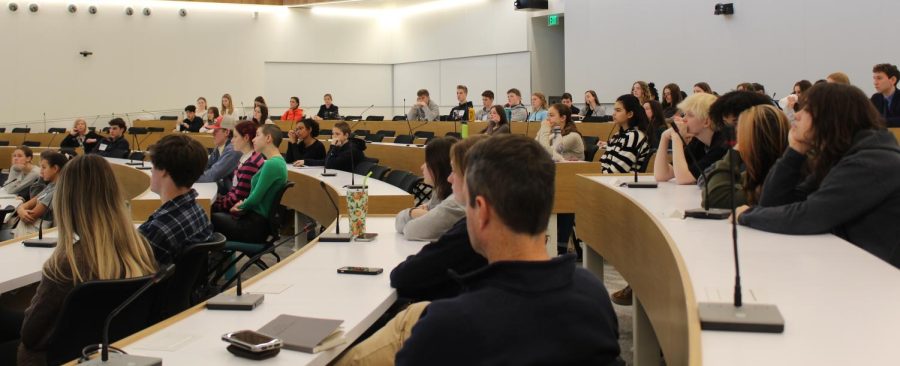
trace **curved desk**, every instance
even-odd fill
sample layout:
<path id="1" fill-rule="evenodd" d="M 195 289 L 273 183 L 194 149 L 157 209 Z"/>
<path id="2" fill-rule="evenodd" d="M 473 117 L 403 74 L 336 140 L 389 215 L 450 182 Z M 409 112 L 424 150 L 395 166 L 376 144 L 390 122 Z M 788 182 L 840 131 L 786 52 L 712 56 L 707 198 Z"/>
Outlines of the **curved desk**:
<path id="1" fill-rule="evenodd" d="M 159 195 L 150 191 L 150 170 L 140 170 L 128 165 L 129 159 L 106 158 L 110 165 L 116 178 L 130 203 L 133 221 L 144 221 L 158 208 L 162 205 Z M 192 186 L 198 193 L 197 202 L 204 209 L 208 216 L 210 215 L 211 205 L 217 194 L 218 189 L 216 183 L 196 183 Z M 145 166 L 151 166 L 151 162 L 144 162 Z"/>
<path id="2" fill-rule="evenodd" d="M 855 364 L 878 365 L 896 364 L 896 340 L 900 338 L 900 272 L 882 260 L 833 235 L 794 236 L 770 233 L 738 226 L 744 302 L 772 303 L 778 306 L 786 322 L 784 334 L 741 333 L 699 330 L 697 302 L 731 302 L 734 276 L 731 227 L 727 221 L 672 218 L 674 212 L 699 207 L 700 191 L 695 185 L 682 186 L 662 182 L 657 189 L 628 189 L 617 185 L 627 177 L 581 176 L 576 185 L 585 199 L 576 209 L 579 233 L 586 243 L 586 267 L 597 271 L 598 253 L 614 265 L 633 286 L 635 297 L 635 364 L 654 363 L 654 343 L 657 339 L 669 365 L 820 365 Z"/>

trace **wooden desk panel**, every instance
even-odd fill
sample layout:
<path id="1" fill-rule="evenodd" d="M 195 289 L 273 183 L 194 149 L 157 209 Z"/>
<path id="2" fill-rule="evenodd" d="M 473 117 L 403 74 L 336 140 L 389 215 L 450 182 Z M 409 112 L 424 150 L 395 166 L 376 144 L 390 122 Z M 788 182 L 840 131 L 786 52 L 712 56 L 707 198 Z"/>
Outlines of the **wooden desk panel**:
<path id="1" fill-rule="evenodd" d="M 374 133 L 380 130 L 393 130 L 399 135 L 410 134 L 410 129 L 414 131 L 427 131 L 434 132 L 436 136 L 443 136 L 450 132 L 461 132 L 461 123 L 449 121 L 364 121 L 348 122 L 352 130 L 367 129 Z M 576 126 L 583 136 L 595 136 L 603 140 L 607 140 L 614 128 L 614 123 L 576 123 Z M 541 125 L 537 122 L 511 122 L 511 129 L 512 133 L 535 137 Z M 469 134 L 474 135 L 486 128 L 488 123 L 484 121 L 476 121 L 469 124 Z M 336 121 L 320 121 L 320 129 L 332 129 Z"/>
<path id="2" fill-rule="evenodd" d="M 287 179 L 295 183 L 294 189 L 286 194 L 281 203 L 287 207 L 304 214 L 323 224 L 333 222 L 336 218 L 333 204 L 324 194 L 319 179 L 289 169 Z M 392 195 L 378 195 L 370 194 L 368 205 L 368 215 L 374 215 L 384 214 L 393 215 L 406 208 L 412 207 L 414 203 L 414 196 L 404 192 L 402 194 Z M 342 215 L 346 215 L 347 211 L 346 196 L 343 190 L 336 190 L 326 183 L 326 190 L 338 207 Z"/>
<path id="3" fill-rule="evenodd" d="M 141 127 L 148 128 L 146 127 L 163 128 L 165 132 L 169 132 L 174 131 L 177 127 L 179 121 L 159 120 L 135 120 L 133 123 L 133 127 Z"/>
<path id="4" fill-rule="evenodd" d="M 578 174 L 600 174 L 600 164 L 595 162 L 563 162 L 555 164 L 556 168 L 555 181 L 555 191 L 553 213 L 574 213 L 576 206 L 580 204 L 585 193 L 579 191 L 575 183 L 579 179 Z"/>

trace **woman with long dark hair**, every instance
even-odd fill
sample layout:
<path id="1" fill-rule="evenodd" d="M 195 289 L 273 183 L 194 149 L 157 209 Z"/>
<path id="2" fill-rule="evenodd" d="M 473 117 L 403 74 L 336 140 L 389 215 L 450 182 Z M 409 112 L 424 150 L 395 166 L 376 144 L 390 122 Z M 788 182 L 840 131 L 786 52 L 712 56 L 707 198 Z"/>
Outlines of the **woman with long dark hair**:
<path id="1" fill-rule="evenodd" d="M 673 82 L 664 86 L 663 93 L 662 106 L 664 111 L 664 115 L 666 119 L 672 118 L 678 110 L 677 106 L 683 99 L 682 92 L 679 86 Z"/>
<path id="2" fill-rule="evenodd" d="M 448 179 L 452 171 L 450 160 L 451 147 L 459 140 L 453 137 L 442 137 L 433 139 L 425 147 L 425 162 L 422 166 L 422 172 L 425 183 L 433 187 L 432 196 L 428 202 L 418 207 L 405 209 L 398 214 L 395 220 L 396 231 L 409 240 L 421 240 L 430 241 L 437 240 L 441 235 L 449 230 L 454 224 L 465 216 L 465 208 L 454 199 L 451 185 Z"/>
<path id="3" fill-rule="evenodd" d="M 646 167 L 650 154 L 650 147 L 646 133 L 649 123 L 647 116 L 638 98 L 630 94 L 619 96 L 616 102 L 613 114 L 613 122 L 618 126 L 618 132 L 607 142 L 600 141 L 599 145 L 606 150 L 600 158 L 602 173 L 626 173 Z"/>
<path id="4" fill-rule="evenodd" d="M 535 138 L 551 155 L 554 161 L 579 161 L 584 160 L 584 143 L 581 135 L 572 119 L 572 112 L 566 105 L 559 103 L 551 106 L 548 113 L 548 119 L 542 123 L 542 125 Z"/>

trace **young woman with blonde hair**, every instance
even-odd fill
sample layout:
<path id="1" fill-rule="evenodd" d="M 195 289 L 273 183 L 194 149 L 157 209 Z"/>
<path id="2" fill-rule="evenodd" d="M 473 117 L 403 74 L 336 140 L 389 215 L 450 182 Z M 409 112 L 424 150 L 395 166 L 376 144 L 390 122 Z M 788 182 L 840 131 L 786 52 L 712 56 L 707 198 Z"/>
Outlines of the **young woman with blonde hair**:
<path id="1" fill-rule="evenodd" d="M 527 122 L 541 122 L 547 119 L 548 111 L 548 107 L 546 98 L 544 94 L 539 92 L 532 93 L 531 101 L 532 105 L 532 110 L 527 119 Z"/>

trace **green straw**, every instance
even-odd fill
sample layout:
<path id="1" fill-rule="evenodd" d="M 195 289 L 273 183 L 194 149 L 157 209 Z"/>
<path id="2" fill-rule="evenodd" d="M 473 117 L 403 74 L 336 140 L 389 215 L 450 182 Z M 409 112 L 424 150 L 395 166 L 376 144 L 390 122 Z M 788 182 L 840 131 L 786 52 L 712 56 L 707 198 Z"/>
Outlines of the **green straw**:
<path id="1" fill-rule="evenodd" d="M 372 174 L 371 170 L 365 177 L 363 181 L 363 188 L 366 189 L 367 187 L 367 181 L 368 179 Z"/>

